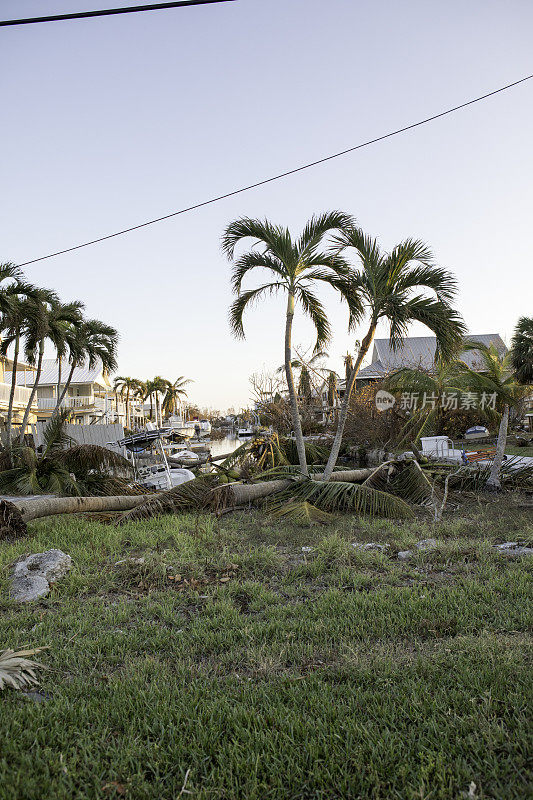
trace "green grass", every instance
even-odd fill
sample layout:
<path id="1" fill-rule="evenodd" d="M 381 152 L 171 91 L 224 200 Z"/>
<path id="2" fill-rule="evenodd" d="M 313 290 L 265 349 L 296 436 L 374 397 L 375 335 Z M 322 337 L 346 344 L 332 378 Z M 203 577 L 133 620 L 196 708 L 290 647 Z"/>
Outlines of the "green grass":
<path id="1" fill-rule="evenodd" d="M 527 767 L 531 713 L 530 565 L 505 558 L 490 545 L 507 540 L 532 541 L 533 522 L 516 498 L 508 498 L 451 514 L 437 529 L 423 519 L 403 524 L 346 517 L 326 527 L 303 528 L 270 522 L 259 514 L 167 517 L 118 527 L 72 517 L 33 523 L 29 537 L 14 544 L 1 543 L 0 629 L 5 647 L 48 646 L 39 658 L 48 665 L 39 688 L 47 698 L 38 704 L 16 691 L 6 691 L 1 695 L 0 790 L 1 800 L 81 800 L 123 796 L 138 800 L 270 798 L 286 800 L 350 798 L 444 800 L 466 796 L 473 781 L 476 799 L 530 798 Z M 8 566 L 19 554 L 59 547 L 73 556 L 74 568 L 40 603 L 20 608 L 7 599 Z M 438 548 L 404 563 L 394 558 L 396 553 L 431 535 L 438 539 Z M 354 550 L 351 541 L 390 542 L 390 555 Z M 145 563 L 114 566 L 116 560 L 142 555 Z"/>

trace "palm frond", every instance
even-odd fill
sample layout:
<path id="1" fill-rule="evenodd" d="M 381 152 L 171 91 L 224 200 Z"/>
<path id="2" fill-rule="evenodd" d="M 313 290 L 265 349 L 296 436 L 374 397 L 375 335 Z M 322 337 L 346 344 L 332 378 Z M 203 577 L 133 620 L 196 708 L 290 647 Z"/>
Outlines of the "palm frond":
<path id="1" fill-rule="evenodd" d="M 307 501 L 285 501 L 281 503 L 274 498 L 266 507 L 266 511 L 272 518 L 294 523 L 303 526 L 310 526 L 314 524 L 330 524 L 335 520 L 335 516 L 321 510 Z"/>
<path id="2" fill-rule="evenodd" d="M 57 462 L 62 464 L 73 473 L 86 472 L 90 470 L 107 471 L 111 471 L 128 474 L 133 472 L 132 464 L 121 455 L 101 446 L 92 444 L 77 444 L 66 450 L 62 450 L 54 454 L 54 458 Z"/>
<path id="3" fill-rule="evenodd" d="M 315 353 L 325 346 L 331 337 L 331 328 L 324 308 L 320 300 L 308 289 L 301 286 L 296 287 L 296 297 L 300 302 L 305 314 L 312 320 L 316 333 L 316 342 L 314 348 Z"/>
<path id="4" fill-rule="evenodd" d="M 307 501 L 322 511 L 335 513 L 342 512 L 389 518 L 413 518 L 413 513 L 408 504 L 396 496 L 361 485 L 331 480 L 327 482 L 311 480 L 295 481 L 293 485 L 273 496 L 280 502 L 302 502 Z"/>
<path id="5" fill-rule="evenodd" d="M 44 665 L 30 659 L 29 657 L 37 654 L 46 648 L 36 648 L 32 649 L 15 651 L 11 649 L 6 649 L 0 652 L 0 690 L 3 690 L 6 686 L 16 689 L 24 689 L 38 684 L 37 671 L 40 669 L 45 669 Z"/>
<path id="6" fill-rule="evenodd" d="M 280 282 L 273 282 L 275 283 L 266 284 L 254 289 L 243 291 L 235 300 L 230 307 L 229 314 L 229 321 L 232 332 L 236 338 L 244 338 L 244 334 L 243 317 L 245 310 L 255 302 L 260 299 L 263 294 L 267 293 L 274 294 L 285 286 Z"/>
<path id="7" fill-rule="evenodd" d="M 511 362 L 518 381 L 523 384 L 533 384 L 533 319 L 523 316 L 518 320 L 513 337 L 511 347 Z"/>
<path id="8" fill-rule="evenodd" d="M 207 474 L 198 477 L 165 492 L 160 493 L 149 499 L 145 503 L 119 516 L 114 524 L 119 525 L 132 521 L 142 520 L 165 514 L 174 513 L 191 509 L 198 511 L 207 507 L 211 498 L 211 491 L 218 483 L 218 476 L 211 474 Z"/>
<path id="9" fill-rule="evenodd" d="M 64 426 L 70 415 L 69 409 L 60 409 L 58 413 L 50 419 L 43 431 L 44 447 L 44 455 L 48 455 L 55 451 L 59 451 L 64 447 L 72 444 L 73 440 L 65 431 Z"/>

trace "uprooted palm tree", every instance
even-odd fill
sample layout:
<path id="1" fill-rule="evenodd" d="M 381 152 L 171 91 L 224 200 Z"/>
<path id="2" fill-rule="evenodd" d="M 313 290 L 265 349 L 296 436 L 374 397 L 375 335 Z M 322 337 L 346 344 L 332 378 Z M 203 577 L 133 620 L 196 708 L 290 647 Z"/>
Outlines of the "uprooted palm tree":
<path id="1" fill-rule="evenodd" d="M 494 345 L 487 346 L 477 342 L 467 342 L 464 349 L 478 351 L 481 357 L 483 365 L 483 372 L 478 372 L 469 367 L 466 363 L 462 363 L 459 380 L 467 391 L 474 392 L 490 401 L 490 396 L 495 396 L 495 404 L 496 410 L 501 416 L 495 453 L 488 478 L 486 482 L 486 489 L 490 491 L 499 491 L 501 487 L 501 470 L 505 452 L 507 437 L 510 410 L 518 405 L 529 392 L 531 388 L 519 383 L 513 370 L 511 353 L 502 356 Z"/>
<path id="2" fill-rule="evenodd" d="M 339 414 L 335 439 L 323 476 L 326 481 L 330 478 L 338 457 L 352 393 L 361 364 L 371 345 L 379 322 L 386 319 L 390 326 L 390 340 L 393 347 L 399 347 L 411 322 L 420 322 L 433 331 L 437 340 L 437 357 L 447 360 L 454 354 L 465 333 L 465 326 L 460 316 L 451 305 L 457 290 L 456 282 L 451 273 L 435 265 L 433 254 L 425 244 L 418 240 L 408 239 L 399 244 L 389 253 L 380 251 L 377 240 L 367 235 L 359 228 L 353 226 L 334 238 L 338 248 L 354 250 L 360 262 L 359 268 L 351 273 L 350 328 L 368 319 L 368 329 L 361 343 L 356 360 L 346 384 L 346 388 Z"/>
<path id="3" fill-rule="evenodd" d="M 304 474 L 308 474 L 297 395 L 292 367 L 292 330 L 296 304 L 300 305 L 303 311 L 313 323 L 317 336 L 315 350 L 321 349 L 330 337 L 330 326 L 323 306 L 313 290 L 320 281 L 338 290 L 345 299 L 348 295 L 348 269 L 344 258 L 338 253 L 322 250 L 325 238 L 330 232 L 346 228 L 354 222 L 349 215 L 336 211 L 311 218 L 298 240 L 293 239 L 288 229 L 265 221 L 247 218 L 237 220 L 228 226 L 223 236 L 222 247 L 229 260 L 233 261 L 232 282 L 233 293 L 237 296 L 230 309 L 230 324 L 235 337 L 244 338 L 243 318 L 245 310 L 267 294 L 287 293 L 287 304 L 285 322 L 285 372 L 290 402 L 293 427 L 299 455 L 300 470 Z M 243 289 L 243 280 L 256 269 L 265 270 L 270 274 L 271 280 L 253 289 Z M 235 259 L 236 246 L 244 239 L 256 240 L 253 249 Z"/>
<path id="4" fill-rule="evenodd" d="M 514 372 L 518 381 L 524 385 L 533 384 L 533 318 L 523 316 L 518 320 L 512 340 L 511 351 L 511 359 Z"/>

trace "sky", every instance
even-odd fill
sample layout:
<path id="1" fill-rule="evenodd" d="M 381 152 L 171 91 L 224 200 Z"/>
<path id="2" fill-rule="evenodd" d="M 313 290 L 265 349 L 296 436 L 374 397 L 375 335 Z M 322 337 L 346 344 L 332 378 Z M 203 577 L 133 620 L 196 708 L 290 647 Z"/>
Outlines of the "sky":
<path id="1" fill-rule="evenodd" d="M 532 73 L 533 4 L 528 0 L 402 0 L 238 0 L 214 5 L 0 29 L 1 156 L 0 163 L 0 260 L 20 263 L 171 212 L 354 145 L 466 101 Z M 83 299 L 87 315 L 104 320 L 120 330 L 119 373 L 144 379 L 159 374 L 173 380 L 182 375 L 193 380 L 189 399 L 203 407 L 238 409 L 249 404 L 251 373 L 276 368 L 283 362 L 284 299 L 268 299 L 245 317 L 246 341 L 232 339 L 228 323 L 230 265 L 221 252 L 220 239 L 226 224 L 242 215 L 265 218 L 298 232 L 312 214 L 334 209 L 349 212 L 387 250 L 406 237 L 422 238 L 433 250 L 438 263 L 456 273 L 460 288 L 457 304 L 472 334 L 499 332 L 508 343 L 518 316 L 533 313 L 533 275 L 531 250 L 533 139 L 533 80 L 455 114 L 293 176 L 135 232 L 23 268 L 29 281 L 56 289 L 64 300 Z M 123 6 L 112 0 L 1 0 L 0 19 Z M 347 311 L 327 288 L 321 293 L 334 330 L 328 366 L 342 372 L 342 357 L 365 332 L 347 333 Z M 303 349 L 314 344 L 311 325 L 298 313 L 293 341 Z M 428 333 L 422 326 L 412 326 L 412 336 Z"/>

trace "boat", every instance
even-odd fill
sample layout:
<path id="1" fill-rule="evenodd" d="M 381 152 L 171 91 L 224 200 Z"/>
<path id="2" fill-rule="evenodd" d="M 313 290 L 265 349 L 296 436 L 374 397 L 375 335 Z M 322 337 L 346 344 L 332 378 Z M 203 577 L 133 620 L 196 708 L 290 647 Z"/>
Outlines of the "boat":
<path id="1" fill-rule="evenodd" d="M 157 428 L 147 426 L 146 430 L 120 440 L 115 443 L 120 447 L 124 447 L 131 458 L 138 482 L 143 486 L 158 490 L 167 490 L 195 478 L 194 474 L 184 467 L 185 463 L 169 465 L 166 450 L 168 446 L 163 445 L 163 439 L 167 439 L 172 433 L 171 427 Z M 152 451 L 146 456 L 154 463 L 136 464 L 136 455 L 138 463 L 140 454 L 144 455 L 147 450 Z M 181 452 L 185 452 L 180 445 L 173 445 Z M 157 449 L 160 453 L 161 461 L 157 461 Z M 192 462 L 187 465 L 194 466 L 197 464 Z"/>
<path id="2" fill-rule="evenodd" d="M 169 467 L 162 463 L 144 466 L 137 469 L 138 481 L 143 487 L 164 491 L 177 486 L 194 479 L 195 475 L 189 469 L 181 468 Z"/>
<path id="3" fill-rule="evenodd" d="M 252 428 L 240 428 L 237 432 L 237 436 L 240 438 L 246 438 L 253 437 L 254 433 L 254 432 Z"/>

